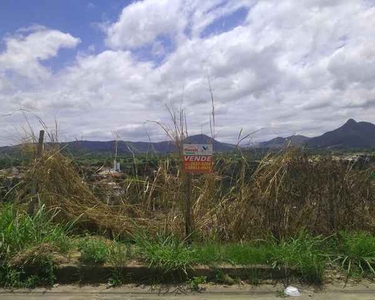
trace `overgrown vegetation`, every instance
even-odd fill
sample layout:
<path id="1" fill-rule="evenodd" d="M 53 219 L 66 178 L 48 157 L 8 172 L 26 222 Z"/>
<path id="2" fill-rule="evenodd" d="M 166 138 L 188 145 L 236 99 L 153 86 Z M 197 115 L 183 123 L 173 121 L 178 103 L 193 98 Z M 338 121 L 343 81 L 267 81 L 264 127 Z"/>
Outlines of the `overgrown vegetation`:
<path id="1" fill-rule="evenodd" d="M 294 236 L 304 229 L 311 233 L 328 235 L 342 231 L 360 230 L 375 233 L 375 183 L 372 177 L 373 168 L 357 169 L 350 163 L 339 161 L 329 157 L 310 157 L 302 150 L 294 148 L 268 155 L 255 164 L 249 163 L 250 159 L 243 155 L 233 163 L 231 157 L 219 156 L 215 162 L 215 174 L 197 175 L 192 182 L 194 237 L 219 241 L 245 241 L 262 238 L 268 235 L 272 235 L 279 239 Z M 184 239 L 183 208 L 184 190 L 183 177 L 177 165 L 168 158 L 160 161 L 158 166 L 151 174 L 141 177 L 137 175 L 120 178 L 114 178 L 101 182 L 86 182 L 84 176 L 77 171 L 77 166 L 57 149 L 52 149 L 27 170 L 20 182 L 7 196 L 7 201 L 14 201 L 20 203 L 30 202 L 36 196 L 31 192 L 36 188 L 39 201 L 50 209 L 60 208 L 59 218 L 63 221 L 79 220 L 81 228 L 94 232 L 106 232 L 112 235 L 130 236 L 141 228 L 173 235 Z"/>
<path id="2" fill-rule="evenodd" d="M 127 175 L 96 180 L 95 173 L 87 174 L 84 168 L 63 153 L 57 144 L 51 143 L 40 157 L 29 160 L 16 184 L 2 194 L 5 204 L 0 207 L 0 257 L 1 261 L 0 283 L 5 286 L 29 286 L 54 283 L 54 268 L 70 258 L 71 251 L 79 252 L 79 263 L 122 266 L 133 260 L 166 272 L 180 272 L 186 275 L 198 264 L 213 266 L 223 264 L 242 266 L 262 264 L 282 269 L 295 268 L 302 279 L 311 282 L 323 282 L 325 269 L 331 265 L 338 266 L 351 275 L 374 275 L 375 251 L 375 195 L 374 168 L 370 166 L 365 168 L 327 156 L 310 156 L 302 149 L 289 148 L 267 154 L 257 161 L 238 150 L 231 155 L 217 155 L 213 174 L 194 176 L 192 182 L 192 197 L 193 231 L 186 241 L 183 208 L 186 189 L 178 155 L 165 156 L 140 163 L 135 155 L 130 158 L 134 161 Z M 172 133 L 166 130 L 178 147 L 187 135 L 183 126 L 177 126 Z M 111 285 L 117 285 L 126 280 L 116 270 L 111 278 Z M 190 280 L 191 289 L 197 289 L 203 278 Z M 218 281 L 225 281 L 225 274 L 218 275 Z M 36 145 L 29 144 L 32 154 Z M 179 121 L 173 116 L 175 125 Z M 138 172 L 141 165 L 143 172 Z"/>
<path id="3" fill-rule="evenodd" d="M 375 260 L 375 237 L 367 232 L 358 232 L 351 234 L 344 232 L 340 232 L 336 238 L 339 242 L 335 243 L 339 246 L 336 250 L 336 254 L 332 254 L 333 261 L 339 263 L 343 269 L 347 272 L 348 276 L 351 275 L 360 275 L 364 274 L 369 273 L 375 276 L 374 264 Z"/>
<path id="4" fill-rule="evenodd" d="M 43 244 L 47 244 L 51 245 L 63 253 L 66 253 L 69 249 L 70 244 L 68 236 L 67 236 L 72 227 L 72 223 L 65 223 L 67 222 L 57 223 L 52 222 L 58 217 L 58 212 L 52 210 L 48 212 L 44 205 L 33 215 L 29 215 L 22 209 L 13 204 L 6 204 L 1 206 L 0 207 L 0 259 L 5 259 L 15 254 L 18 254 L 27 249 L 38 246 Z"/>
<path id="5" fill-rule="evenodd" d="M 28 215 L 22 208 L 12 204 L 0 205 L 0 284 L 7 287 L 32 287 L 45 284 L 50 285 L 54 283 L 54 268 L 61 258 L 68 253 L 72 246 L 69 235 L 73 223 L 55 223 L 54 220 L 58 214 L 56 211 L 47 211 L 44 205 L 34 215 Z"/>
<path id="6" fill-rule="evenodd" d="M 131 260 L 165 272 L 178 271 L 187 275 L 189 270 L 198 265 L 206 265 L 214 267 L 225 265 L 243 266 L 266 265 L 286 270 L 291 268 L 300 273 L 300 279 L 309 282 L 320 283 L 324 282 L 324 274 L 332 265 L 342 269 L 349 276 L 362 276 L 371 277 L 375 275 L 375 236 L 365 232 L 357 232 L 353 233 L 343 232 L 327 237 L 310 235 L 307 231 L 302 231 L 294 237 L 278 240 L 274 237 L 239 243 L 219 243 L 212 241 L 187 243 L 174 236 L 162 234 L 151 235 L 139 230 L 134 236 L 132 242 L 121 240 L 109 240 L 102 237 L 86 235 L 82 236 L 73 235 L 70 224 L 63 225 L 57 222 L 58 214 L 53 211 L 46 211 L 43 206 L 32 218 L 19 207 L 9 204 L 1 206 L 1 252 L 0 285 L 7 287 L 33 287 L 39 285 L 53 285 L 55 278 L 54 271 L 56 267 L 69 261 L 70 253 L 80 253 L 80 262 L 86 264 L 105 264 L 116 267 L 109 281 L 111 285 L 119 285 L 127 280 L 121 272 L 121 267 L 126 265 Z M 189 278 L 190 289 L 198 290 L 200 285 L 207 280 L 203 278 Z M 225 274 L 218 274 L 216 282 L 235 282 L 234 279 L 227 279 Z M 257 276 L 249 274 L 249 281 L 257 282 Z"/>

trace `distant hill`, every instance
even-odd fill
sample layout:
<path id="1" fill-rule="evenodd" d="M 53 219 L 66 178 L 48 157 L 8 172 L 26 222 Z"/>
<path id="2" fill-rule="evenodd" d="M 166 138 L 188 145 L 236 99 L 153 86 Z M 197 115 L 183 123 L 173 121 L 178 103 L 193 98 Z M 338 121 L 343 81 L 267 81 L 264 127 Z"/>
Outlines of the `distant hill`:
<path id="1" fill-rule="evenodd" d="M 375 125 L 368 122 L 357 122 L 350 118 L 344 125 L 332 131 L 327 132 L 320 136 L 310 138 L 300 135 L 296 135 L 285 138 L 281 137 L 278 137 L 268 141 L 262 142 L 258 144 L 258 148 L 281 148 L 285 146 L 289 143 L 293 146 L 305 145 L 311 148 L 363 148 L 363 149 L 375 147 Z"/>
<path id="2" fill-rule="evenodd" d="M 353 119 L 349 119 L 344 125 L 335 130 L 327 132 L 320 136 L 313 138 L 308 141 L 308 145 L 312 147 L 325 148 L 368 148 L 375 147 L 375 125 L 371 123 L 367 122 L 357 122 Z"/>
<path id="3" fill-rule="evenodd" d="M 306 142 L 311 138 L 301 135 L 295 135 L 285 138 L 281 137 L 277 137 L 268 141 L 263 142 L 259 143 L 258 147 L 261 148 L 282 148 L 288 145 L 294 146 L 298 146 L 306 144 Z"/>
<path id="4" fill-rule="evenodd" d="M 140 142 L 118 141 L 118 154 L 142 153 L 151 152 L 164 153 L 168 153 L 172 152 L 176 150 L 174 143 L 169 141 L 157 142 Z M 115 141 L 77 141 L 63 144 L 71 150 L 81 150 L 91 152 L 114 152 L 115 146 Z M 212 142 L 214 151 L 217 152 L 224 152 L 233 150 L 235 146 L 230 144 L 222 143 L 216 140 L 211 138 L 206 135 L 200 134 L 198 135 L 194 135 L 189 137 L 186 141 L 192 143 L 208 143 Z"/>
<path id="5" fill-rule="evenodd" d="M 344 125 L 335 130 L 324 133 L 323 135 L 311 138 L 301 135 L 295 135 L 287 137 L 278 137 L 271 140 L 259 143 L 255 148 L 281 148 L 289 144 L 293 146 L 301 146 L 305 145 L 312 148 L 363 148 L 363 149 L 375 147 L 375 125 L 368 122 L 357 122 L 350 118 Z M 166 154 L 175 151 L 175 144 L 169 141 L 157 142 L 134 142 L 118 141 L 118 154 L 140 153 L 153 152 Z M 115 141 L 76 141 L 61 144 L 62 147 L 70 151 L 79 151 L 95 153 L 114 153 Z M 235 145 L 220 142 L 206 135 L 201 134 L 190 136 L 186 142 L 195 143 L 208 143 L 212 142 L 213 146 L 215 152 L 227 152 L 235 149 Z M 10 146 L 0 147 L 0 155 L 5 155 L 19 151 L 19 146 Z"/>

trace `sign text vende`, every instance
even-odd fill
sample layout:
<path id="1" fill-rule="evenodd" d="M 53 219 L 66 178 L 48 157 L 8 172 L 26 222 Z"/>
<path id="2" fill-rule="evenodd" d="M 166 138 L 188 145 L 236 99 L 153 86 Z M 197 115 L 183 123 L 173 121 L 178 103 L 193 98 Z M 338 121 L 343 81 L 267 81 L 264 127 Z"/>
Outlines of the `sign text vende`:
<path id="1" fill-rule="evenodd" d="M 183 144 L 183 153 L 184 157 L 183 168 L 185 173 L 211 173 L 213 166 L 212 161 L 213 163 L 212 154 L 212 144 Z"/>

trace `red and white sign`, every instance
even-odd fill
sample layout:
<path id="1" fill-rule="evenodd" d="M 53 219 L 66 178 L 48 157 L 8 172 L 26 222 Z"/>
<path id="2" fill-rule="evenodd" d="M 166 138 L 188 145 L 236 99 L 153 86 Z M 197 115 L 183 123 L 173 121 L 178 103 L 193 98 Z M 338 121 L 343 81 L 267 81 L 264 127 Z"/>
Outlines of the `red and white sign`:
<path id="1" fill-rule="evenodd" d="M 212 173 L 213 165 L 213 148 L 211 144 L 183 144 L 183 157 L 184 161 L 183 164 L 183 168 L 185 173 Z"/>

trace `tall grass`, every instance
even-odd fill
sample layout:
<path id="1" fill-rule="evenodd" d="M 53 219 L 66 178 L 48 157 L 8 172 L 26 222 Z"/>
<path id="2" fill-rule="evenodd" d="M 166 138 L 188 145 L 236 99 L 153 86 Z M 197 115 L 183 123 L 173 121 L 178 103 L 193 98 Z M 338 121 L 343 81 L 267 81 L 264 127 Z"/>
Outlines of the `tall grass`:
<path id="1" fill-rule="evenodd" d="M 29 215 L 23 210 L 12 204 L 7 204 L 0 206 L 0 259 L 5 259 L 31 247 L 46 243 L 47 244 L 52 244 L 59 248 L 62 251 L 66 251 L 69 246 L 68 235 L 71 229 L 72 223 L 55 223 L 54 220 L 57 215 L 57 213 L 53 211 L 48 211 L 44 205 L 33 215 Z"/>
<path id="2" fill-rule="evenodd" d="M 192 182 L 192 210 L 195 230 L 193 234 L 196 238 L 220 241 L 247 241 L 271 235 L 279 239 L 294 236 L 304 229 L 311 233 L 328 235 L 341 231 L 362 231 L 375 232 L 375 182 L 371 178 L 372 169 L 358 170 L 343 162 L 334 160 L 327 156 L 314 159 L 299 149 L 290 148 L 275 154 L 269 154 L 256 164 L 251 164 L 245 155 L 233 163 L 230 157 L 222 156 L 215 161 L 215 172 L 211 174 L 194 176 Z M 107 231 L 117 235 L 131 235 L 139 228 L 172 234 L 183 237 L 184 231 L 183 203 L 185 199 L 183 177 L 178 164 L 172 163 L 168 157 L 161 161 L 153 174 L 145 177 L 119 179 L 115 181 L 122 189 L 121 194 L 115 194 L 108 186 L 104 193 L 94 193 L 88 184 L 82 180 L 73 163 L 59 151 L 45 151 L 41 159 L 31 166 L 20 183 L 13 191 L 15 202 L 27 202 L 34 196 L 31 192 L 31 182 L 36 182 L 38 189 L 38 199 L 49 209 L 61 209 L 58 219 L 67 221 L 79 218 L 82 227 L 100 232 Z M 113 197 L 114 201 L 108 203 L 108 196 Z"/>
<path id="3" fill-rule="evenodd" d="M 268 155 L 261 162 L 253 174 L 248 179 L 241 175 L 228 194 L 219 204 L 220 208 L 217 212 L 217 224 L 216 228 L 220 228 L 225 238 L 234 240 L 249 239 L 261 237 L 265 234 L 271 234 L 279 239 L 284 237 L 293 236 L 305 228 L 311 233 L 328 235 L 343 230 L 365 230 L 374 233 L 375 186 L 374 182 L 370 177 L 371 169 L 361 171 L 352 169 L 347 163 L 334 160 L 330 157 L 321 157 L 315 160 L 299 149 L 291 148 L 274 155 Z"/>
<path id="4" fill-rule="evenodd" d="M 213 240 L 188 244 L 178 236 L 165 233 L 147 233 L 139 229 L 133 236 L 134 245 L 87 236 L 81 239 L 78 244 L 71 241 L 69 237 L 72 224 L 55 222 L 56 214 L 52 211 L 47 211 L 44 206 L 34 215 L 30 216 L 17 206 L 12 204 L 2 205 L 0 211 L 0 259 L 2 263 L 0 267 L 0 284 L 13 285 L 20 281 L 23 269 L 14 268 L 21 265 L 36 264 L 41 267 L 39 276 L 33 275 L 27 277 L 30 285 L 39 283 L 41 279 L 49 283 L 53 282 L 54 262 L 52 256 L 58 252 L 65 252 L 75 245 L 81 252 L 81 258 L 84 263 L 109 263 L 114 266 L 122 266 L 130 260 L 136 260 L 147 265 L 151 268 L 156 268 L 166 272 L 175 271 L 180 271 L 186 274 L 197 265 L 206 265 L 215 266 L 225 264 L 237 266 L 268 265 L 283 269 L 293 268 L 300 272 L 301 278 L 309 282 L 320 283 L 324 282 L 324 274 L 328 266 L 328 262 L 343 269 L 348 275 L 375 276 L 375 236 L 367 232 L 342 232 L 326 237 L 319 235 L 314 235 L 305 230 L 292 237 L 287 237 L 280 239 L 269 236 L 260 240 L 224 243 Z"/>
<path id="5" fill-rule="evenodd" d="M 282 240 L 280 241 L 273 241 L 272 262 L 274 266 L 283 266 L 295 268 L 300 271 L 302 279 L 312 282 L 321 283 L 323 280 L 324 272 L 326 268 L 326 263 L 327 259 L 324 255 L 328 249 L 327 248 L 324 242 L 325 240 L 320 236 L 314 236 L 302 230 L 296 237 Z"/>
<path id="6" fill-rule="evenodd" d="M 165 236 L 161 234 L 157 234 L 155 237 L 151 238 L 143 233 L 138 233 L 135 237 L 135 241 L 141 255 L 141 259 L 151 268 L 163 269 L 165 272 L 176 271 L 182 271 L 186 274 L 188 271 L 196 261 L 195 250 L 187 245 L 186 243 L 173 236 Z"/>
<path id="7" fill-rule="evenodd" d="M 55 278 L 54 271 L 56 263 L 56 254 L 66 254 L 73 247 L 69 236 L 73 223 L 71 222 L 56 223 L 55 219 L 57 215 L 56 211 L 47 210 L 44 205 L 37 210 L 34 215 L 27 214 L 23 208 L 13 204 L 0 205 L 0 286 L 11 287 L 34 287 L 37 285 L 53 285 Z M 27 273 L 24 268 L 28 266 L 32 266 L 34 271 Z"/>
<path id="8" fill-rule="evenodd" d="M 347 272 L 348 276 L 353 275 L 361 275 L 365 273 L 372 274 L 372 276 L 375 276 L 375 271 L 374 267 L 375 261 L 375 236 L 366 232 L 357 232 L 353 233 L 341 232 L 337 236 L 337 240 L 336 244 L 339 246 L 335 250 L 331 255 L 332 260 L 337 263 Z"/>
<path id="9" fill-rule="evenodd" d="M 375 234 L 375 182 L 372 178 L 374 167 L 363 170 L 357 170 L 350 164 L 336 160 L 329 156 L 311 157 L 302 149 L 288 147 L 276 153 L 268 153 L 258 162 L 254 163 L 249 155 L 238 149 L 234 152 L 237 161 L 233 162 L 233 155 L 215 155 L 214 173 L 210 174 L 193 176 L 191 190 L 194 238 L 198 240 L 209 240 L 230 242 L 247 241 L 272 236 L 279 240 L 296 236 L 302 229 L 317 235 L 323 234 L 327 236 L 342 231 L 367 231 Z M 49 209 L 59 209 L 60 213 L 57 217 L 62 221 L 80 219 L 80 227 L 92 231 L 101 232 L 105 231 L 114 236 L 121 235 L 131 236 L 140 228 L 184 238 L 184 217 L 183 210 L 186 197 L 186 189 L 181 164 L 181 145 L 189 139 L 186 117 L 182 110 L 179 114 L 168 108 L 173 123 L 169 126 L 158 123 L 175 145 L 177 154 L 160 159 L 159 164 L 152 172 L 142 177 L 138 171 L 134 169 L 134 175 L 121 179 L 112 179 L 114 184 L 121 188 L 121 193 L 114 192 L 112 186 L 95 184 L 95 191 L 78 171 L 79 167 L 70 159 L 64 155 L 56 142 L 58 134 L 49 132 L 47 126 L 43 125 L 51 142 L 40 158 L 30 160 L 30 164 L 21 181 L 6 198 L 19 203 L 32 202 L 36 198 Z M 212 89 L 210 89 L 212 104 L 212 134 L 215 135 L 215 118 Z M 31 148 L 37 146 L 31 143 Z"/>
<path id="10" fill-rule="evenodd" d="M 310 282 L 319 283 L 323 282 L 324 274 L 327 266 L 328 254 L 333 252 L 335 248 L 328 240 L 318 236 L 315 237 L 303 231 L 295 237 L 277 241 L 273 236 L 261 241 L 242 243 L 229 243 L 223 244 L 213 243 L 197 244 L 189 245 L 171 236 L 156 235 L 156 237 L 151 237 L 143 234 L 136 237 L 137 252 L 141 255 L 139 259 L 144 261 L 151 267 L 157 268 L 167 271 L 165 272 L 178 270 L 186 272 L 198 265 L 216 266 L 226 264 L 237 266 L 267 265 L 288 270 L 292 268 L 298 271 L 301 275 L 301 279 Z"/>

